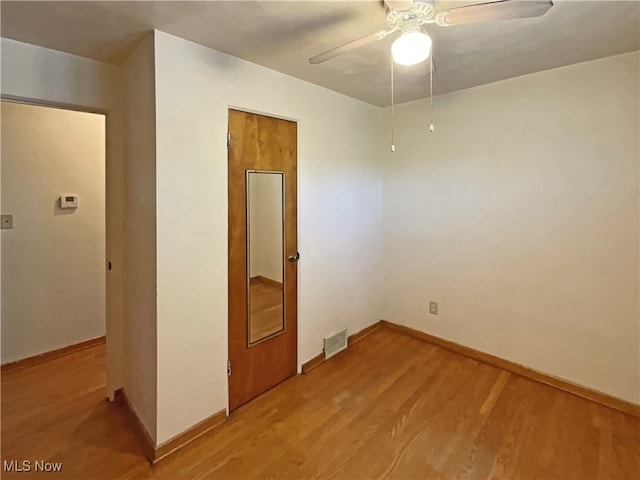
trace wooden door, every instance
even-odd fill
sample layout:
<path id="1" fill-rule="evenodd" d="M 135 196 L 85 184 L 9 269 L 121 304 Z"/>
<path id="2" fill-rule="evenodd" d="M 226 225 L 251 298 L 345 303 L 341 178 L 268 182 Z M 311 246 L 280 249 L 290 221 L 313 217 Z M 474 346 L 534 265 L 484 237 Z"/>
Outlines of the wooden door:
<path id="1" fill-rule="evenodd" d="M 297 367 L 297 229 L 297 123 L 234 110 L 229 110 L 228 189 L 229 210 L 228 215 L 228 240 L 229 362 L 229 409 L 233 410 L 296 373 Z M 281 202 L 280 211 L 273 210 Z M 280 234 L 280 243 L 273 246 Z"/>

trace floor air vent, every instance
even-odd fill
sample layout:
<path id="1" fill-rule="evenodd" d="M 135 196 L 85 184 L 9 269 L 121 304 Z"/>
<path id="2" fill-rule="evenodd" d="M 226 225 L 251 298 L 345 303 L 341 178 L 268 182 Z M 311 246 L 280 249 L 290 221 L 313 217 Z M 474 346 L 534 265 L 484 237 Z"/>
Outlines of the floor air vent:
<path id="1" fill-rule="evenodd" d="M 347 330 L 343 328 L 343 330 L 330 337 L 326 337 L 324 340 L 324 344 L 325 360 L 335 355 L 341 351 L 347 348 Z"/>

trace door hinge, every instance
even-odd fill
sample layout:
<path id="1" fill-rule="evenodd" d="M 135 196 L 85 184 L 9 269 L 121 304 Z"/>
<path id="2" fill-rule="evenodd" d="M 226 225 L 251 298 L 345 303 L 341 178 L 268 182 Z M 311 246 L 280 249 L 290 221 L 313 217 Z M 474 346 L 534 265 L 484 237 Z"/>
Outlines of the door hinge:
<path id="1" fill-rule="evenodd" d="M 231 374 L 231 361 L 229 360 L 227 360 L 227 375 L 230 376 Z"/>
<path id="2" fill-rule="evenodd" d="M 231 134 L 229 131 L 227 134 L 227 148 L 230 148 L 231 146 Z"/>

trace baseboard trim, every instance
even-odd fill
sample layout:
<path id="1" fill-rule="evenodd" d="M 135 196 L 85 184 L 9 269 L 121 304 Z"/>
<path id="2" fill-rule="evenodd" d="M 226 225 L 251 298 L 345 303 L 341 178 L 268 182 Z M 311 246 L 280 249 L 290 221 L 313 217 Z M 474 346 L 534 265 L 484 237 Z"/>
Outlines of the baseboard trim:
<path id="1" fill-rule="evenodd" d="M 348 345 L 351 345 L 361 340 L 370 334 L 382 327 L 382 321 L 379 321 L 365 328 L 359 332 L 353 334 L 348 337 Z"/>
<path id="2" fill-rule="evenodd" d="M 445 339 L 405 326 L 382 320 L 379 324 L 384 327 L 404 334 L 484 363 L 500 368 L 509 372 L 556 388 L 591 401 L 636 417 L 640 417 L 640 405 L 607 394 L 531 368 Z"/>
<path id="3" fill-rule="evenodd" d="M 381 327 L 383 325 L 383 321 L 379 321 L 371 325 L 356 333 L 349 336 L 347 340 L 347 345 L 349 346 L 357 342 Z M 323 351 L 321 353 L 315 356 L 306 362 L 302 364 L 302 374 L 308 373 L 312 370 L 326 361 Z"/>
<path id="4" fill-rule="evenodd" d="M 116 392 L 116 399 L 122 405 L 129 424 L 142 448 L 144 454 L 148 461 L 153 465 L 169 457 L 183 448 L 198 438 L 203 436 L 226 421 L 227 416 L 226 409 L 221 410 L 179 434 L 157 446 L 151 436 L 138 416 L 126 394 L 126 392 L 121 389 Z"/>
<path id="5" fill-rule="evenodd" d="M 326 361 L 323 351 L 321 353 L 313 357 L 306 362 L 302 364 L 302 374 L 306 374 L 308 373 Z"/>
<path id="6" fill-rule="evenodd" d="M 143 450 L 144 455 L 151 464 L 155 464 L 155 443 L 151 436 L 133 408 L 131 402 L 123 389 L 120 389 L 115 392 L 115 400 L 121 405 L 123 409 L 128 423 Z"/>
<path id="7" fill-rule="evenodd" d="M 16 361 L 1 365 L 0 369 L 0 373 L 4 374 L 36 365 L 86 349 L 100 345 L 106 344 L 106 336 L 102 336 L 40 354 L 22 359 Z"/>
<path id="8" fill-rule="evenodd" d="M 158 446 L 155 451 L 155 459 L 154 464 L 169 457 L 195 440 L 205 435 L 217 427 L 225 423 L 227 419 L 227 414 L 226 409 L 222 409 L 186 430 Z"/>

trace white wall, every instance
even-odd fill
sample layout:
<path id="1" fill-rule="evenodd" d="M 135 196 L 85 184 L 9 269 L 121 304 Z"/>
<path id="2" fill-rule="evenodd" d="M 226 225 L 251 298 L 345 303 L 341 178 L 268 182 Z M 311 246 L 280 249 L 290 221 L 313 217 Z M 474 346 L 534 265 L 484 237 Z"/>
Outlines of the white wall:
<path id="1" fill-rule="evenodd" d="M 125 205 L 124 252 L 125 268 L 124 277 L 126 322 L 124 331 L 125 371 L 124 389 L 131 404 L 152 438 L 156 438 L 157 405 L 156 400 L 157 388 L 156 279 L 156 171 L 155 91 L 154 38 L 150 33 L 138 46 L 122 66 L 124 102 L 125 158 L 125 184 L 126 200 Z"/>
<path id="2" fill-rule="evenodd" d="M 281 174 L 253 173 L 249 175 L 249 215 L 250 227 L 249 231 L 250 253 L 250 277 L 261 276 L 282 283 L 284 255 L 283 250 L 283 211 L 284 207 L 283 192 L 283 178 Z"/>
<path id="3" fill-rule="evenodd" d="M 105 335 L 105 119 L 103 115 L 3 102 L 1 108 L 2 156 L 1 174 L 2 212 L 14 214 L 14 228 L 2 231 L 2 363 L 8 363 Z M 79 207 L 75 209 L 60 209 L 59 196 L 70 193 L 79 195 Z"/>
<path id="4" fill-rule="evenodd" d="M 159 32 L 156 33 L 156 88 L 157 152 L 156 177 L 158 311 L 157 332 L 157 410 L 154 416 L 153 375 L 144 377 L 133 373 L 153 370 L 153 359 L 145 344 L 146 356 L 135 350 L 135 332 L 123 323 L 139 306 L 147 315 L 149 302 L 139 305 L 133 298 L 150 298 L 134 293 L 124 309 L 122 284 L 135 288 L 131 270 L 124 272 L 124 202 L 136 201 L 128 196 L 140 194 L 138 207 L 127 210 L 126 224 L 128 229 L 151 202 L 138 188 L 152 196 L 152 189 L 145 183 L 151 176 L 147 146 L 150 134 L 141 123 L 134 128 L 136 114 L 148 119 L 150 99 L 143 92 L 154 90 L 145 59 L 138 59 L 136 67 L 124 65 L 127 91 L 123 94 L 120 68 L 2 38 L 2 95 L 44 102 L 107 111 L 107 220 L 108 256 L 114 266 L 107 279 L 108 393 L 124 385 L 150 434 L 160 443 L 227 405 L 227 382 L 225 366 L 227 355 L 227 158 L 225 143 L 228 106 L 299 120 L 299 243 L 302 256 L 299 278 L 299 363 L 322 351 L 322 338 L 345 326 L 354 333 L 379 319 L 377 280 L 380 245 L 381 183 L 379 153 L 376 140 L 382 114 L 378 108 Z M 127 174 L 141 177 L 125 185 L 123 142 L 125 126 L 131 135 L 126 151 L 129 163 L 143 157 L 142 164 L 128 167 Z M 136 395 L 133 378 L 150 380 Z M 133 239 L 131 229 L 127 233 L 127 249 Z M 127 349 L 115 341 L 127 337 Z M 135 91 L 143 93 L 143 100 L 130 96 Z M 136 358 L 145 358 L 135 369 Z M 153 330 L 143 340 L 153 339 Z"/>
<path id="5" fill-rule="evenodd" d="M 637 52 L 576 65 L 568 66 L 441 96 L 435 99 L 436 134 L 427 134 L 427 102 L 407 103 L 396 108 L 396 154 L 386 154 L 384 178 L 384 319 L 416 328 L 634 402 L 640 402 L 639 243 L 639 56 Z M 440 315 L 428 315 L 428 300 L 439 301 Z"/>
<path id="6" fill-rule="evenodd" d="M 2 94 L 17 97 L 73 106 L 79 106 L 102 110 L 112 110 L 118 101 L 119 68 L 109 64 L 4 38 L 1 40 L 2 82 Z"/>
<path id="7" fill-rule="evenodd" d="M 381 109 L 160 32 L 156 32 L 157 208 L 158 339 L 158 442 L 164 441 L 227 405 L 227 166 L 226 133 L 229 106 L 297 120 L 299 140 L 299 241 L 301 257 L 299 278 L 299 361 L 305 361 L 322 351 L 322 338 L 344 326 L 354 333 L 379 319 L 377 286 L 380 239 L 381 178 L 377 135 L 381 126 Z"/>
<path id="8" fill-rule="evenodd" d="M 113 266 L 107 277 L 107 395 L 111 395 L 116 389 L 122 387 L 122 363 L 123 353 L 121 341 L 123 324 L 122 257 L 123 196 L 122 123 L 120 111 L 120 70 L 115 66 L 40 47 L 2 38 L 0 42 L 0 67 L 1 74 L 0 91 L 3 96 L 76 108 L 102 111 L 107 114 L 106 125 L 107 132 L 106 187 L 107 196 L 106 215 L 107 255 Z"/>

